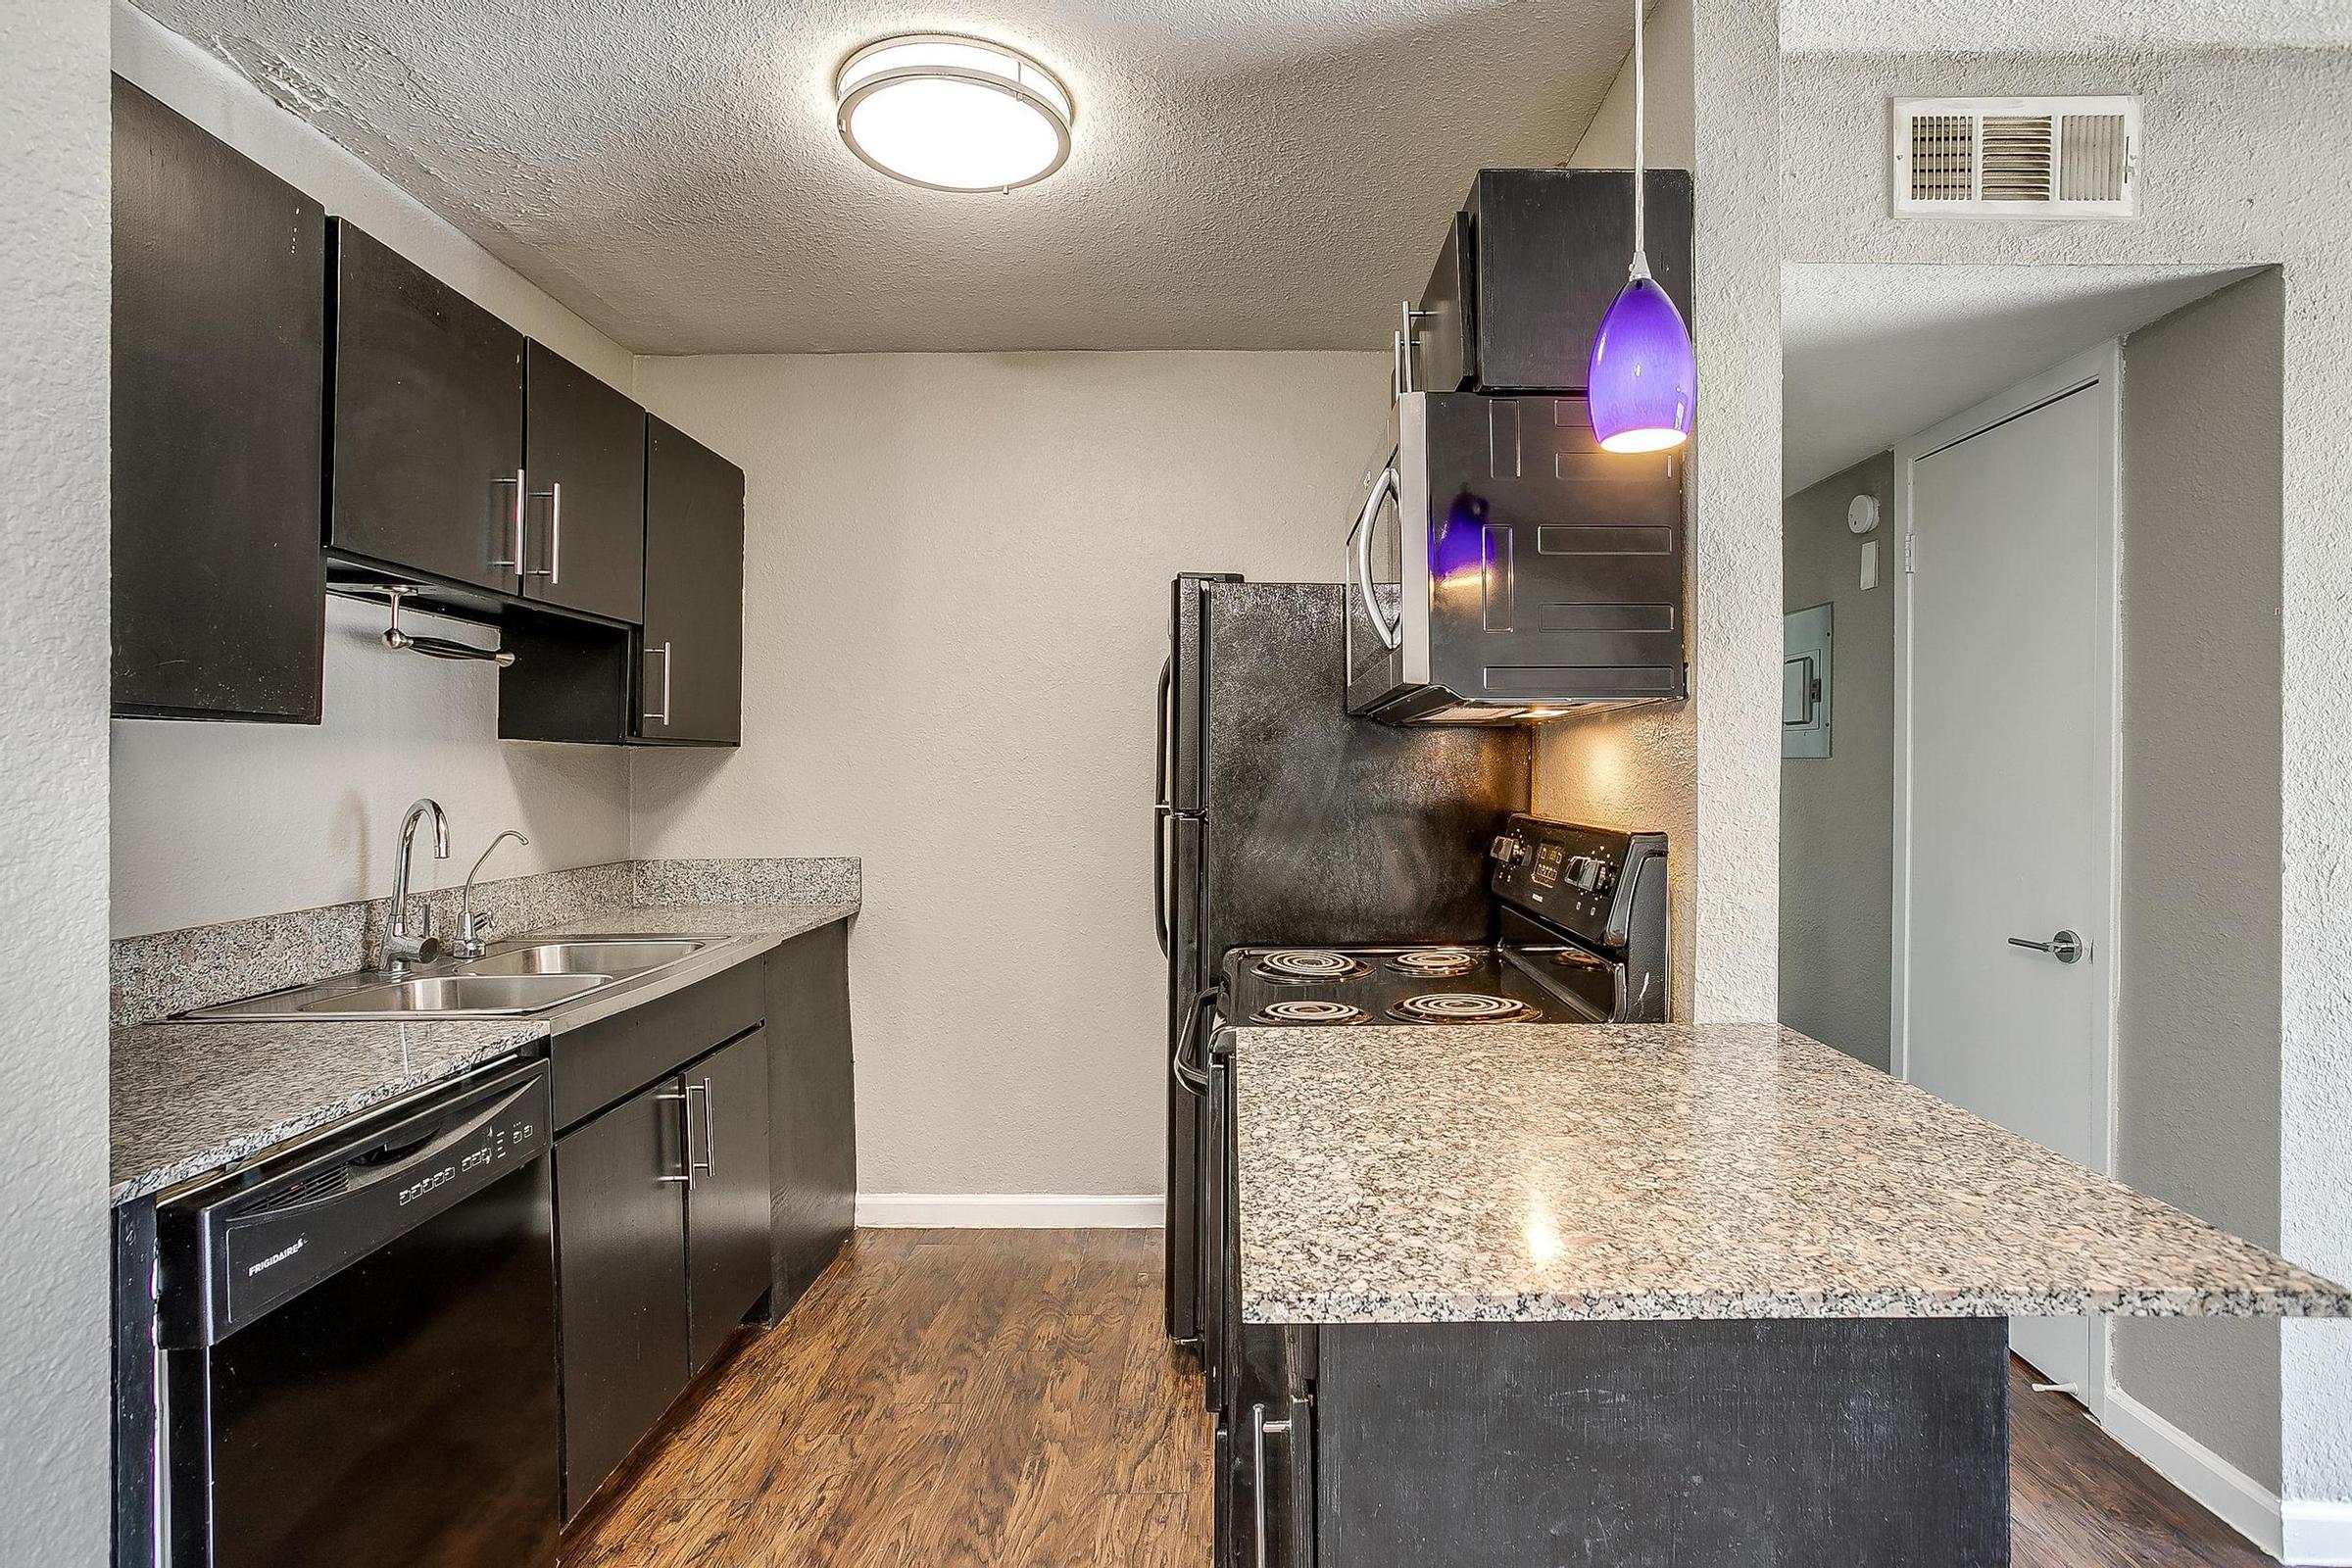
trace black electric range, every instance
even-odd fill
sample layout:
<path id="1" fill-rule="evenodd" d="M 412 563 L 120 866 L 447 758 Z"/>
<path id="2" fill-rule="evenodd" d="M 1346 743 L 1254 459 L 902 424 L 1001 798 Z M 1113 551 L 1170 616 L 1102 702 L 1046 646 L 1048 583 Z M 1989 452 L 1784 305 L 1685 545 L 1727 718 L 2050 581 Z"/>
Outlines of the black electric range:
<path id="1" fill-rule="evenodd" d="M 1238 1335 L 1235 1268 L 1238 1247 L 1231 1034 L 1237 1027 L 1343 1028 L 1407 1024 L 1467 1029 L 1516 1023 L 1661 1022 L 1669 1015 L 1667 844 L 1662 833 L 1633 833 L 1513 814 L 1489 851 L 1492 940 L 1474 944 L 1400 944 L 1323 948 L 1243 946 L 1226 951 L 1217 986 L 1202 995 L 1175 1054 L 1175 1074 L 1206 1102 L 1207 1127 L 1192 1206 L 1199 1227 L 1194 1250 L 1200 1267 L 1201 1358 L 1209 1406 L 1221 1411 Z"/>
<path id="2" fill-rule="evenodd" d="M 1215 1022 L 1227 1026 L 1343 1026 L 1372 1023 L 1468 1026 L 1519 1022 L 1626 1022 L 1662 1020 L 1667 1014 L 1667 890 L 1664 835 L 1623 832 L 1514 815 L 1491 851 L 1495 940 L 1478 945 L 1402 945 L 1322 949 L 1242 947 L 1225 954 Z"/>

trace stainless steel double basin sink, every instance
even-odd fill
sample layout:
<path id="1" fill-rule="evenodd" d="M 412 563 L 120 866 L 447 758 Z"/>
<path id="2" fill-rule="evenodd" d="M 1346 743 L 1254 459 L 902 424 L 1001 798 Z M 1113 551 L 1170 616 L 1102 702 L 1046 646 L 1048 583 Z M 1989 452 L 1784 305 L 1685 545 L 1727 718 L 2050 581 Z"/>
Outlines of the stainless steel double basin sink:
<path id="1" fill-rule="evenodd" d="M 652 977 L 718 944 L 718 937 L 664 937 L 522 940 L 500 945 L 478 959 L 440 962 L 401 976 L 375 972 L 342 976 L 181 1014 L 196 1021 L 330 1020 L 522 1016 L 571 1003 L 615 986 Z"/>

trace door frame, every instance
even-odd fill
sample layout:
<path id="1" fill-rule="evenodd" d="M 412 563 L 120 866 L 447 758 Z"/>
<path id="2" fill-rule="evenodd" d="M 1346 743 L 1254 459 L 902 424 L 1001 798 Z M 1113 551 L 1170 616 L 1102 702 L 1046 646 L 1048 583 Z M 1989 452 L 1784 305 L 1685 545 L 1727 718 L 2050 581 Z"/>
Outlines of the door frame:
<path id="1" fill-rule="evenodd" d="M 2107 935 L 2099 978 L 2105 1000 L 2094 1022 L 2091 1044 L 2093 1090 L 2093 1165 L 2102 1174 L 2113 1175 L 2117 1113 L 2115 1056 L 2120 989 L 2121 878 L 2120 807 L 2122 465 L 2121 461 L 2122 342 L 2114 338 L 2076 356 L 1895 446 L 1892 516 L 1902 564 L 1895 610 L 1892 902 L 1889 1064 L 1893 1076 L 1909 1081 L 1908 976 L 1910 965 L 1910 903 L 1914 520 L 1915 466 L 1923 459 L 2070 395 L 2096 396 L 2106 404 L 2099 425 L 2103 449 L 2097 455 L 2106 479 L 2107 524 L 2099 530 L 2097 566 L 2107 610 L 2097 650 L 2095 679 L 2109 711 L 2098 737 L 2097 772 L 2108 785 L 2091 807 L 2096 835 L 2107 851 L 2103 929 Z M 2095 1316 L 2089 1386 L 2080 1392 L 2093 1417 L 2105 1417 L 2111 1321 Z"/>

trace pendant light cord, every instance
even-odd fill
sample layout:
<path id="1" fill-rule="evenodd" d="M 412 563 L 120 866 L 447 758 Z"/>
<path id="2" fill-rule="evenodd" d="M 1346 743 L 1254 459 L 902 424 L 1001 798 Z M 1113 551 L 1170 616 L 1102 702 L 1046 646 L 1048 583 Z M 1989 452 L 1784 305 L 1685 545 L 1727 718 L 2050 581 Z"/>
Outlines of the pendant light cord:
<path id="1" fill-rule="evenodd" d="M 1643 48 L 1643 0 L 1634 0 L 1634 35 L 1632 59 L 1634 71 L 1634 254 L 1628 276 L 1633 279 L 1643 279 L 1651 276 L 1645 255 L 1645 182 L 1644 160 L 1645 85 Z"/>

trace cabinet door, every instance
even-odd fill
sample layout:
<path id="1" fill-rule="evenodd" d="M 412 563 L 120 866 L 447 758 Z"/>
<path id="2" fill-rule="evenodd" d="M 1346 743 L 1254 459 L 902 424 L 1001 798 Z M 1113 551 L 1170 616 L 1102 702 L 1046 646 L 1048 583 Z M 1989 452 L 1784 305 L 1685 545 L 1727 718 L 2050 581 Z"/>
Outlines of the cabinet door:
<path id="1" fill-rule="evenodd" d="M 774 1149 L 772 1210 L 775 1293 L 770 1309 L 781 1316 L 828 1265 L 852 1231 L 858 1181 L 854 1073 L 846 945 L 848 924 L 842 920 L 785 942 L 768 959 L 769 1094 Z"/>
<path id="2" fill-rule="evenodd" d="M 744 528 L 744 478 L 740 469 L 659 419 L 648 419 L 645 605 L 636 735 L 641 741 L 733 745 L 740 740 Z"/>
<path id="3" fill-rule="evenodd" d="M 1468 328 L 1476 335 L 1470 368 L 1477 389 L 1488 393 L 1583 391 L 1588 384 L 1591 344 L 1609 307 L 1625 285 L 1632 249 L 1632 173 L 1624 170 L 1491 170 L 1480 172 L 1474 193 L 1472 263 L 1476 282 Z M 1647 257 L 1656 280 L 1690 324 L 1693 205 L 1691 177 L 1686 170 L 1652 169 L 1645 177 Z"/>
<path id="4" fill-rule="evenodd" d="M 690 1317 L 694 1369 L 706 1367 L 769 1286 L 769 1206 L 770 1153 L 766 1030 L 758 1030 L 686 1069 L 690 1144 L 696 1174 L 687 1202 Z"/>
<path id="5" fill-rule="evenodd" d="M 532 496 L 521 592 L 533 600 L 633 623 L 642 618 L 645 531 L 644 414 L 637 404 L 535 340 L 526 349 L 525 470 Z"/>
<path id="6" fill-rule="evenodd" d="M 324 587 L 320 519 L 324 452 L 325 217 L 320 207 L 119 78 L 113 83 L 112 580 L 113 704 L 116 714 L 317 722 L 320 715 Z"/>
<path id="7" fill-rule="evenodd" d="M 1411 349 L 1415 390 L 1439 393 L 1463 390 L 1473 385 L 1477 375 L 1470 219 L 1466 212 L 1453 215 L 1446 239 L 1418 304 Z"/>
<path id="8" fill-rule="evenodd" d="M 516 593 L 527 498 L 523 493 L 523 338 L 485 311 L 350 224 L 336 223 L 334 415 L 329 540 L 334 549 L 460 584 Z"/>
<path id="9" fill-rule="evenodd" d="M 564 1414 L 565 1518 L 573 1516 L 685 1387 L 690 1375 L 685 1266 L 685 1162 L 682 1084 L 670 1077 L 560 1138 L 554 1151 Z"/>

